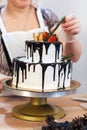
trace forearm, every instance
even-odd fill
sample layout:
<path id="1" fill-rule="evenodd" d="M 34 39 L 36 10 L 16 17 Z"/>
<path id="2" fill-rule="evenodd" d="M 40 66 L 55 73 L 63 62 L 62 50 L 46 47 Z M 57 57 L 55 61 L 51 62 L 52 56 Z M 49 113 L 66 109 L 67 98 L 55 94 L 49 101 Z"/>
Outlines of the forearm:
<path id="1" fill-rule="evenodd" d="M 74 62 L 77 62 L 79 59 L 81 55 L 82 51 L 82 49 L 80 41 L 77 39 L 76 39 L 71 43 L 63 43 L 63 56 L 67 55 L 72 53 L 73 55 L 74 56 L 70 59 Z"/>

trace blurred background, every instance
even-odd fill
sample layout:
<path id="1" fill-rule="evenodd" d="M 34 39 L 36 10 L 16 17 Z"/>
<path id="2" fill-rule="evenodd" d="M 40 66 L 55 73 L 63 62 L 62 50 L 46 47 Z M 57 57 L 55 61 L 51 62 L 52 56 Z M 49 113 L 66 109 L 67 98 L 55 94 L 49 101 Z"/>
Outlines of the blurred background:
<path id="1" fill-rule="evenodd" d="M 81 25 L 81 31 L 79 35 L 78 36 L 78 37 L 82 44 L 82 53 L 81 57 L 79 61 L 73 64 L 73 72 L 72 77 L 73 75 L 73 80 L 75 80 L 81 83 L 81 84 L 80 88 L 77 89 L 77 93 L 86 94 L 87 94 L 87 58 L 86 60 L 87 56 L 87 35 L 86 37 L 87 33 L 87 18 L 86 14 L 87 10 L 87 0 L 38 0 L 40 1 L 39 6 L 42 8 L 48 8 L 52 10 L 60 19 L 64 16 L 66 16 L 70 14 L 74 14 L 75 16 L 79 18 Z M 0 0 L 0 3 L 2 4 L 7 0 Z"/>

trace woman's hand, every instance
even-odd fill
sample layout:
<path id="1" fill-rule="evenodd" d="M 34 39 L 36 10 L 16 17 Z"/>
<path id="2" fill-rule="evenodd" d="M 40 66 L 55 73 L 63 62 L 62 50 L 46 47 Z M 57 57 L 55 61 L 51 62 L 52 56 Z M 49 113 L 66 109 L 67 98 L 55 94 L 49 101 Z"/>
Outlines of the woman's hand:
<path id="1" fill-rule="evenodd" d="M 80 23 L 78 19 L 73 15 L 66 17 L 65 21 L 62 25 L 63 30 L 68 34 L 73 35 L 75 35 L 79 33 L 80 31 Z"/>

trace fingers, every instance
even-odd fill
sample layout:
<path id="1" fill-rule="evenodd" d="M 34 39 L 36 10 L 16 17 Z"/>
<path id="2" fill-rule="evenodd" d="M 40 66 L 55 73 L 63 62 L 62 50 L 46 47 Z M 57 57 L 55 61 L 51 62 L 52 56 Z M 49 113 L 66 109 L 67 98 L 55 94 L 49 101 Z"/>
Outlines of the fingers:
<path id="1" fill-rule="evenodd" d="M 80 31 L 80 23 L 78 19 L 74 16 L 70 16 L 72 17 L 67 17 L 65 21 L 66 22 L 62 24 L 62 26 L 65 32 L 69 33 L 74 35 L 79 33 Z"/>
<path id="2" fill-rule="evenodd" d="M 64 28 L 64 31 L 68 32 L 66 33 L 74 34 L 74 35 L 79 33 L 80 31 L 80 27 L 77 25 L 72 25 L 74 26 L 70 26 L 66 28 Z"/>

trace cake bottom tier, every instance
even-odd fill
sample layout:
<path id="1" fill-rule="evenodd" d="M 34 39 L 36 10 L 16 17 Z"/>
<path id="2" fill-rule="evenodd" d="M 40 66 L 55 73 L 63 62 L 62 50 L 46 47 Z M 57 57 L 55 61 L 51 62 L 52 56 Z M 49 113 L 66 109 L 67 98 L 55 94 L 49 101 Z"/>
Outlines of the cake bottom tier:
<path id="1" fill-rule="evenodd" d="M 61 89 L 65 89 L 65 88 L 70 86 L 71 81 L 72 77 L 72 62 L 70 61 L 59 63 L 28 63 L 27 61 L 25 62 L 23 58 L 18 59 L 14 60 L 14 68 L 13 81 L 13 85 L 17 87 L 15 88 L 19 88 L 29 90 L 29 89 L 34 90 L 47 90 L 54 89 L 52 90 L 57 89 L 55 90 Z"/>

